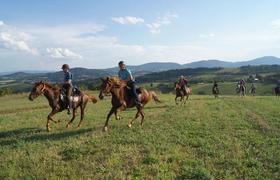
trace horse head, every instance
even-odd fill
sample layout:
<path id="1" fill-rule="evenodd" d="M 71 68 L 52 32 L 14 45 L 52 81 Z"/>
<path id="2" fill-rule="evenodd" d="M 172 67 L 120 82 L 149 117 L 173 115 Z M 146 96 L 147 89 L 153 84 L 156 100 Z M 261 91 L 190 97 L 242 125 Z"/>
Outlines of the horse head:
<path id="1" fill-rule="evenodd" d="M 31 91 L 29 95 L 29 100 L 32 101 L 38 97 L 38 96 L 42 95 L 46 87 L 45 83 L 42 81 L 38 81 L 40 82 L 36 82 L 34 85 L 34 86 Z"/>

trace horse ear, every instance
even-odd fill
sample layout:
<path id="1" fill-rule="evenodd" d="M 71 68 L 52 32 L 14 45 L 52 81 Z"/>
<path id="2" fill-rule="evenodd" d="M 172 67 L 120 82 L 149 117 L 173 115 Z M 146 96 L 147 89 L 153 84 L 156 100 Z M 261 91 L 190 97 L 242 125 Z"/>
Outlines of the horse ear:
<path id="1" fill-rule="evenodd" d="M 106 79 L 108 81 L 110 79 L 108 75 Z"/>

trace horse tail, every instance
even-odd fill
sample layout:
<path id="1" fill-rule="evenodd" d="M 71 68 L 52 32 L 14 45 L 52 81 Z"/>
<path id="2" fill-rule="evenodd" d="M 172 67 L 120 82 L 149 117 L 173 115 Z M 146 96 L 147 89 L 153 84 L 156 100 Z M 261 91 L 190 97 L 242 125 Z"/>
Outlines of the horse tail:
<path id="1" fill-rule="evenodd" d="M 157 103 L 161 103 L 161 102 L 154 91 L 150 91 L 149 93 L 152 97 L 155 102 Z"/>
<path id="2" fill-rule="evenodd" d="M 96 98 L 93 96 L 89 95 L 89 98 L 93 103 L 97 103 L 97 98 Z"/>

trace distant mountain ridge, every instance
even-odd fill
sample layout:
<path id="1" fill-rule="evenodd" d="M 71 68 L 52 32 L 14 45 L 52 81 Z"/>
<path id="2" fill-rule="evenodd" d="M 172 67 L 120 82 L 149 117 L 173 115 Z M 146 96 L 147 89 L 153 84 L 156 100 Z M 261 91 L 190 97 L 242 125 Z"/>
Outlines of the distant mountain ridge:
<path id="1" fill-rule="evenodd" d="M 130 65 L 126 66 L 132 71 L 135 76 L 140 76 L 151 73 L 157 72 L 161 72 L 171 70 L 191 68 L 217 68 L 215 67 L 224 68 L 229 68 L 245 66 L 252 65 L 250 66 L 267 65 L 280 65 L 280 58 L 272 56 L 266 56 L 247 61 L 231 62 L 217 60 L 205 60 L 188 63 L 182 65 L 177 63 L 169 62 L 155 62 L 132 66 Z M 12 74 L 6 75 L 8 74 L 1 75 L 0 73 L 0 78 L 5 80 L 6 79 L 12 79 L 22 81 L 26 81 L 45 80 L 53 82 L 57 82 L 62 81 L 63 75 L 62 71 L 54 72 L 48 72 L 46 73 L 42 72 L 38 72 L 27 71 L 23 72 L 17 72 Z M 72 68 L 71 70 L 74 75 L 75 80 L 80 81 L 78 80 L 95 79 L 101 77 L 107 76 L 116 75 L 118 71 L 118 67 L 112 67 L 114 68 L 102 69 L 98 69 L 76 68 Z"/>
<path id="2" fill-rule="evenodd" d="M 208 67 L 208 68 L 215 67 L 224 67 L 222 68 L 229 67 L 238 67 L 252 65 L 252 66 L 263 65 L 280 65 L 280 58 L 272 56 L 266 56 L 258 58 L 252 60 L 246 61 L 230 62 L 218 60 L 205 60 L 189 63 L 182 65 L 185 68 L 191 68 Z"/>

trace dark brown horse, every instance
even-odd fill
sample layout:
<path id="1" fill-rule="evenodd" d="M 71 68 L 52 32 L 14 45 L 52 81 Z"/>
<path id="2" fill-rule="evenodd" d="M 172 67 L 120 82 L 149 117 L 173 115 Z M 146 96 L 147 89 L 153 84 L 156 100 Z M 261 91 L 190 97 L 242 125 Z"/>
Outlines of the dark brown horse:
<path id="1" fill-rule="evenodd" d="M 274 90 L 276 97 L 279 97 L 280 95 L 280 88 L 279 87 L 275 87 Z"/>
<path id="2" fill-rule="evenodd" d="M 175 90 L 176 94 L 175 101 L 177 105 L 178 103 L 178 97 L 180 97 L 180 102 L 182 102 L 182 104 L 185 104 L 188 99 L 190 94 L 191 94 L 192 90 L 192 88 L 188 87 L 187 86 L 185 91 L 181 86 L 180 86 L 178 82 L 175 82 L 174 87 L 175 85 Z"/>
<path id="3" fill-rule="evenodd" d="M 136 105 L 135 101 L 130 94 L 131 94 L 130 90 L 127 88 L 127 84 L 126 82 L 121 80 L 117 77 L 108 77 L 106 78 L 101 78 L 102 82 L 99 98 L 102 99 L 104 98 L 104 95 L 111 93 L 112 97 L 111 104 L 112 102 L 112 107 L 109 113 L 108 113 L 106 121 L 104 126 L 103 131 L 107 131 L 108 127 L 108 123 L 111 115 L 115 114 L 116 119 L 117 119 L 121 118 L 117 115 L 118 111 L 123 111 L 127 108 L 132 108 L 136 106 L 137 112 L 134 119 L 132 119 L 128 125 L 128 127 L 131 127 L 135 119 L 136 120 L 140 115 L 141 117 L 141 126 L 143 127 L 144 118 L 144 114 L 143 110 L 145 105 L 152 99 L 156 102 L 160 102 L 154 91 L 149 91 L 143 88 L 139 88 L 138 91 L 141 104 L 142 103 L 141 107 L 137 106 Z"/>
<path id="4" fill-rule="evenodd" d="M 240 96 L 241 97 L 245 97 L 246 93 L 246 89 L 245 85 L 242 85 L 238 84 L 236 88 L 236 94 L 237 92 Z"/>
<path id="5" fill-rule="evenodd" d="M 57 113 L 62 111 L 66 109 L 62 100 L 61 99 L 61 88 L 56 87 L 48 83 L 41 81 L 36 83 L 35 84 L 29 96 L 29 100 L 32 101 L 36 98 L 41 95 L 44 95 L 47 99 L 52 110 L 49 114 L 47 118 L 47 123 L 46 125 L 47 131 L 50 131 L 50 121 L 52 121 L 56 123 L 60 121 L 55 121 L 52 117 Z M 80 127 L 84 117 L 84 111 L 88 101 L 92 101 L 93 103 L 97 103 L 97 99 L 95 97 L 87 95 L 83 93 L 81 93 L 81 95 L 76 97 L 72 97 L 73 103 L 73 115 L 70 121 L 68 122 L 66 127 L 68 128 L 74 120 L 76 116 L 76 109 L 80 107 L 81 114 L 81 118 L 78 127 Z"/>
<path id="6" fill-rule="evenodd" d="M 219 97 L 219 88 L 217 87 L 213 87 L 212 89 L 212 93 L 216 99 L 217 98 Z"/>

